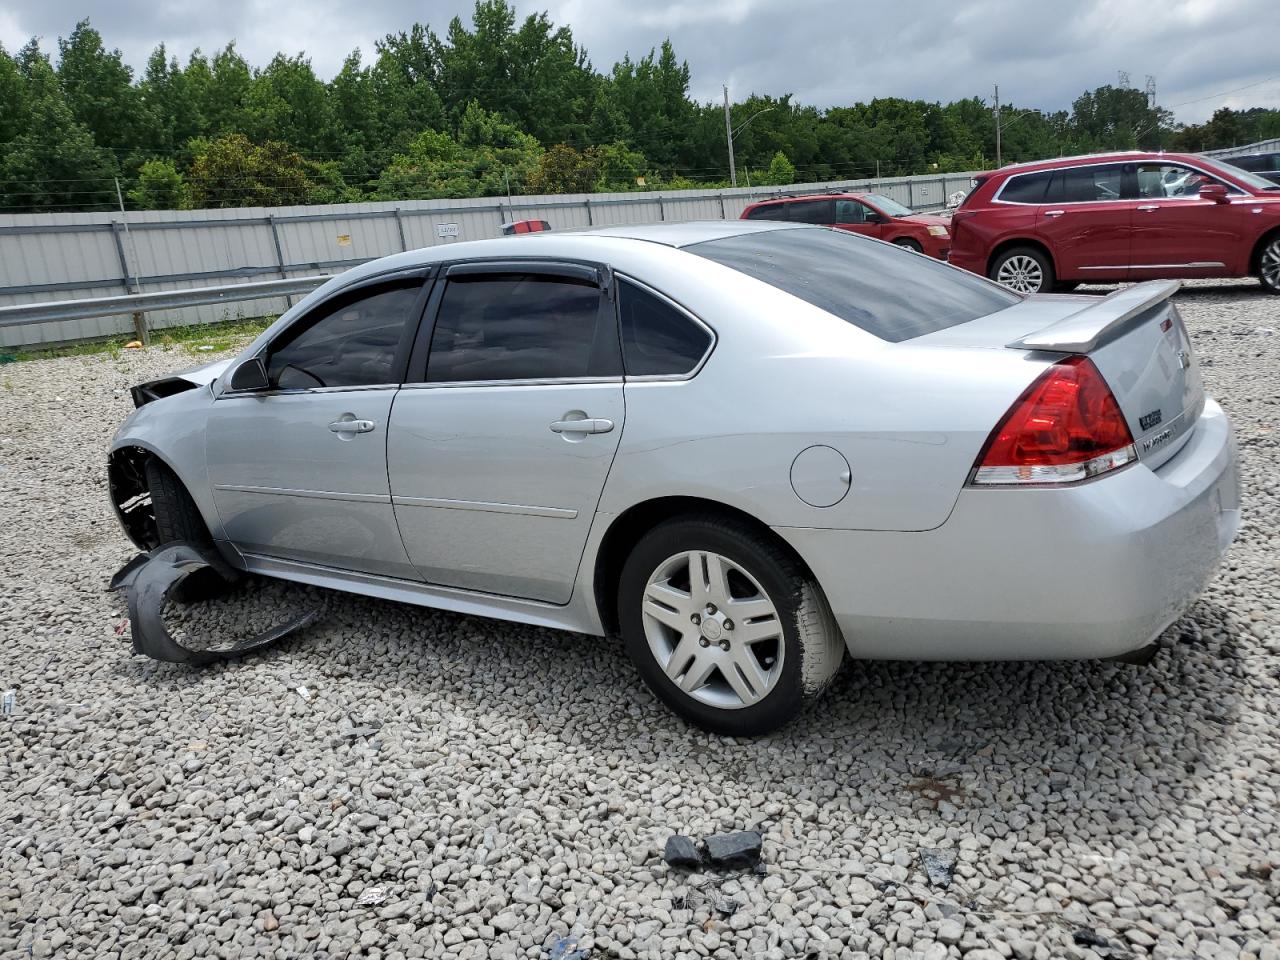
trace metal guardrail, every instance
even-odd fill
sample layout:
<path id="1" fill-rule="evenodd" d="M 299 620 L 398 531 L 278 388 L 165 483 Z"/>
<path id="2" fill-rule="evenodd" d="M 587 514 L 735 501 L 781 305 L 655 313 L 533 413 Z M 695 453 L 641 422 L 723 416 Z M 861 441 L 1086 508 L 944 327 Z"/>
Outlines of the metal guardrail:
<path id="1" fill-rule="evenodd" d="M 43 302 L 0 307 L 0 327 L 10 327 L 33 323 L 84 319 L 142 313 L 153 310 L 170 309 L 220 303 L 241 302 L 309 292 L 330 279 L 328 275 L 283 279 L 122 296 Z"/>

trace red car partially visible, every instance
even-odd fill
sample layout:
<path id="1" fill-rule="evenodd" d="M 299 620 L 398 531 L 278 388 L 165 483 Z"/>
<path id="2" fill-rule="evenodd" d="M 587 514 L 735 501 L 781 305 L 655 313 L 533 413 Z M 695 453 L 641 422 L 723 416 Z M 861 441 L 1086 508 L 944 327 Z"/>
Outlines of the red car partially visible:
<path id="1" fill-rule="evenodd" d="M 841 193 L 784 197 L 751 204 L 742 212 L 741 219 L 784 221 L 824 225 L 872 237 L 914 250 L 942 260 L 947 259 L 950 244 L 949 221 L 946 217 L 916 212 L 886 196 L 872 193 Z"/>
<path id="2" fill-rule="evenodd" d="M 1280 186 L 1228 163 L 1195 155 L 1132 152 L 1075 157 L 1010 166 L 977 177 L 975 187 L 952 217 L 950 263 L 988 277 L 1024 294 L 1070 289 L 1082 282 L 1112 283 L 1137 280 L 1258 276 L 1267 291 L 1280 294 Z"/>

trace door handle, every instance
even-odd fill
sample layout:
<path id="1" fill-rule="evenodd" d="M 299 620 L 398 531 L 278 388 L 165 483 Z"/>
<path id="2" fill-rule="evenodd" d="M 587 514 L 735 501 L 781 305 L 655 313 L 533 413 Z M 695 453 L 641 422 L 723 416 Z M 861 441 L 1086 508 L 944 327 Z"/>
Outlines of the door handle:
<path id="1" fill-rule="evenodd" d="M 1063 215 L 1067 211 L 1059 209 L 1045 211 L 1044 215 L 1047 217 L 1058 217 Z"/>
<path id="2" fill-rule="evenodd" d="M 585 419 L 556 421 L 550 424 L 550 430 L 556 434 L 571 433 L 596 434 L 606 433 L 612 431 L 615 425 L 612 420 L 600 418 L 589 418 Z"/>
<path id="3" fill-rule="evenodd" d="M 329 430 L 335 433 L 343 434 L 344 433 L 352 434 L 372 432 L 375 428 L 374 422 L 369 420 L 353 419 L 348 420 L 338 420 L 329 424 Z"/>
<path id="4" fill-rule="evenodd" d="M 1160 209 L 1159 205 L 1153 204 L 1148 205 L 1141 205 L 1136 208 L 1138 211 L 1145 212 L 1152 212 Z"/>

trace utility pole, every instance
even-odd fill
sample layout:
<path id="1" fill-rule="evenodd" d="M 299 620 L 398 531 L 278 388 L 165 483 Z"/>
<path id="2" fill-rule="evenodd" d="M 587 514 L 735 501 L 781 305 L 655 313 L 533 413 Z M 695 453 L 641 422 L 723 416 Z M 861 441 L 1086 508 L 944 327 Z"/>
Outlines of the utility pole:
<path id="1" fill-rule="evenodd" d="M 733 140 L 728 89 L 726 84 L 723 88 L 724 94 L 724 113 L 727 145 L 732 188 L 737 186 L 735 161 L 734 160 Z"/>
<path id="2" fill-rule="evenodd" d="M 994 105 L 996 148 L 996 165 L 997 169 L 1002 166 L 1001 125 L 1001 119 L 998 83 L 994 88 Z"/>

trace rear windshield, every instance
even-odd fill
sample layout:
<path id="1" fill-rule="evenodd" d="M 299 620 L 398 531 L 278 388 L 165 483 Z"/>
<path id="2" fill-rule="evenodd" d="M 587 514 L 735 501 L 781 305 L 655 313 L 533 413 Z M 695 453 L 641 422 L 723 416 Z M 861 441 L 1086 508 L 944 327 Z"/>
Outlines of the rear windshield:
<path id="1" fill-rule="evenodd" d="M 749 234 L 698 243 L 682 248 L 772 285 L 830 313 L 886 341 L 899 342 L 944 329 L 1005 309 L 1022 301 L 1018 295 L 985 280 L 908 250 L 836 230 L 796 228 Z"/>

